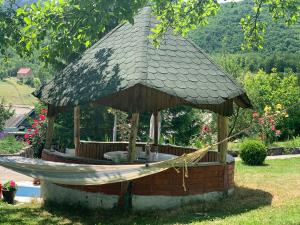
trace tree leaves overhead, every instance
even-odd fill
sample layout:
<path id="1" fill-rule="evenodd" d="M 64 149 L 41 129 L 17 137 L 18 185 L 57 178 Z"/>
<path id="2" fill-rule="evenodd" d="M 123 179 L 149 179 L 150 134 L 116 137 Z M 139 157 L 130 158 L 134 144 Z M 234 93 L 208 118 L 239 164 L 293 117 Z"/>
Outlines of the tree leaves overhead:
<path id="1" fill-rule="evenodd" d="M 220 7 L 219 3 L 215 0 L 119 0 L 87 0 L 83 1 L 79 0 L 47 0 L 30 4 L 16 10 L 15 6 L 10 5 L 10 14 L 7 15 L 2 4 L 0 13 L 5 11 L 5 15 L 0 14 L 0 28 L 1 34 L 5 33 L 7 37 L 2 37 L 0 49 L 6 49 L 3 46 L 14 44 L 20 48 L 19 54 L 29 54 L 36 48 L 41 49 L 41 56 L 42 60 L 55 66 L 60 69 L 72 61 L 80 55 L 85 49 L 89 47 L 118 24 L 125 21 L 133 22 L 134 15 L 138 12 L 139 9 L 147 5 L 151 6 L 154 14 L 160 22 L 153 30 L 152 38 L 154 45 L 158 46 L 165 32 L 171 27 L 175 33 L 185 36 L 189 31 L 201 26 L 206 25 L 210 16 L 214 16 L 218 11 Z M 261 19 L 260 15 L 262 10 L 268 10 L 273 20 L 278 20 L 282 19 L 289 25 L 295 23 L 299 16 L 299 0 L 254 0 L 253 11 L 253 15 L 247 15 L 241 22 L 245 35 L 244 48 L 256 46 L 261 47 L 261 45 L 267 24 Z M 5 0 L 4 5 L 11 1 L 13 0 Z"/>
<path id="2" fill-rule="evenodd" d="M 291 25 L 296 23 L 299 17 L 300 13 L 300 0 L 254 0 L 254 4 L 252 8 L 254 13 L 247 15 L 241 19 L 241 25 L 244 32 L 244 42 L 242 45 L 243 49 L 256 47 L 261 49 L 263 46 L 264 34 L 265 36 L 267 26 L 267 22 L 262 19 L 261 15 L 263 10 L 267 10 L 272 18 L 272 20 L 276 22 L 280 20 L 284 21 L 285 25 Z"/>

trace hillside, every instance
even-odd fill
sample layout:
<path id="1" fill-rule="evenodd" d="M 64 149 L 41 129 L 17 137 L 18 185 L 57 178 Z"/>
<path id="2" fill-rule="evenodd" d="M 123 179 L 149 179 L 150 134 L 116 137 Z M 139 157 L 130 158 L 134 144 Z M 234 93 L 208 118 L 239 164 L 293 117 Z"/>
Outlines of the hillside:
<path id="1" fill-rule="evenodd" d="M 34 89 L 24 84 L 19 83 L 17 82 L 17 78 L 13 77 L 2 80 L 0 80 L 0 100 L 4 99 L 5 104 L 9 104 L 28 105 L 34 105 L 35 101 L 36 103 L 37 101 L 31 94 L 34 90 Z"/>
<path id="2" fill-rule="evenodd" d="M 230 3 L 222 4 L 220 10 L 216 16 L 210 18 L 209 25 L 202 27 L 195 31 L 191 32 L 190 36 L 198 45 L 209 53 L 219 53 L 223 51 L 227 53 L 242 53 L 240 46 L 243 40 L 243 33 L 240 24 L 240 20 L 243 16 L 243 15 L 251 13 L 251 2 L 247 1 L 243 1 L 235 4 Z M 258 53 L 269 54 L 279 53 L 300 54 L 300 22 L 293 26 L 287 27 L 282 23 L 274 23 L 264 13 L 262 18 L 267 18 L 268 24 L 268 30 L 265 39 L 264 49 L 258 51 Z"/>

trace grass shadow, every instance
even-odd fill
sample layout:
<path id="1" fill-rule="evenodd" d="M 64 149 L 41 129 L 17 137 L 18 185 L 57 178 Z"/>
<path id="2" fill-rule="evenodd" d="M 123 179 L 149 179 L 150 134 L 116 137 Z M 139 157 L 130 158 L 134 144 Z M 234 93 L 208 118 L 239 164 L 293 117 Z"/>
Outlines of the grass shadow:
<path id="1" fill-rule="evenodd" d="M 83 208 L 80 205 L 74 206 L 59 205 L 52 203 L 44 205 L 44 209 L 56 217 L 62 217 L 66 218 L 74 223 L 89 224 L 165 224 L 188 223 L 204 221 L 209 221 L 243 213 L 265 206 L 270 205 L 272 201 L 272 196 L 270 193 L 257 189 L 251 189 L 243 187 L 236 187 L 234 195 L 218 201 L 208 202 L 197 202 L 174 209 L 134 212 L 123 212 L 115 210 L 105 210 L 101 209 L 97 210 L 90 210 Z"/>
<path id="2" fill-rule="evenodd" d="M 272 201 L 272 194 L 258 189 L 251 189 L 243 187 L 236 187 L 234 195 L 217 201 L 209 202 L 197 202 L 173 209 L 165 210 L 160 210 L 133 212 L 124 212 L 113 209 L 111 210 L 90 210 L 79 205 L 56 204 L 52 202 L 46 204 L 41 207 L 38 205 L 32 207 L 24 206 L 10 206 L 0 202 L 0 224 L 100 224 L 104 225 L 117 224 L 175 224 L 199 222 L 225 218 L 229 216 L 241 214 L 253 210 L 270 205 Z"/>

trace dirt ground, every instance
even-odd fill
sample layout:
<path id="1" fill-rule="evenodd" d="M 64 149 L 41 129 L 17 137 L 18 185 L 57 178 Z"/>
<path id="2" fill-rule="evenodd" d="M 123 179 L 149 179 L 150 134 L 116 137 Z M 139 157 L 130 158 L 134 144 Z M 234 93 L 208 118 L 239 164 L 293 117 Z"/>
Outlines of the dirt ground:
<path id="1" fill-rule="evenodd" d="M 5 167 L 0 166 L 0 181 L 4 182 L 8 180 L 13 180 L 17 182 L 29 182 L 33 181 L 33 178 L 29 177 L 13 171 L 9 169 L 3 168 Z"/>

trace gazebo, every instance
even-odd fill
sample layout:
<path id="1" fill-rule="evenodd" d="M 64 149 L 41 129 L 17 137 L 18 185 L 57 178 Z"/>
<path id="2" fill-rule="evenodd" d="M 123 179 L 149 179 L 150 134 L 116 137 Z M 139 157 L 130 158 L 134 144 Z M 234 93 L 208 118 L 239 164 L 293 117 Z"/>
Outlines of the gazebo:
<path id="1" fill-rule="evenodd" d="M 133 163 L 136 158 L 136 146 L 144 147 L 146 143 L 136 143 L 137 130 L 140 112 L 151 112 L 154 116 L 154 141 L 151 146 L 157 146 L 158 152 L 179 155 L 195 151 L 195 149 L 176 146 L 158 144 L 158 111 L 179 105 L 189 105 L 197 108 L 210 110 L 218 114 L 218 140 L 222 141 L 227 137 L 228 123 L 228 116 L 233 114 L 233 103 L 245 108 L 252 106 L 242 87 L 199 48 L 191 41 L 175 34 L 171 31 L 167 32 L 158 49 L 154 48 L 149 37 L 151 28 L 155 25 L 156 21 L 151 15 L 151 9 L 147 7 L 140 11 L 134 20 L 134 24 L 125 23 L 118 26 L 82 54 L 80 58 L 69 65 L 39 90 L 34 95 L 48 105 L 48 126 L 46 143 L 41 159 L 52 161 L 75 163 L 95 164 L 108 163 L 103 160 L 103 153 L 110 151 L 129 150 L 129 163 Z M 182 189 L 182 175 L 178 174 L 172 168 L 157 174 L 133 180 L 128 189 L 128 182 L 89 186 L 61 185 L 45 182 L 42 187 L 42 193 L 45 200 L 66 201 L 86 203 L 89 207 L 101 207 L 110 208 L 118 204 L 124 204 L 125 195 L 131 195 L 130 200 L 134 208 L 141 209 L 157 207 L 162 208 L 172 207 L 189 201 L 198 199 L 217 198 L 233 191 L 234 179 L 233 173 L 234 167 L 234 161 L 227 157 L 227 143 L 225 141 L 218 145 L 218 151 L 209 151 L 199 165 L 188 168 L 189 175 L 187 179 L 186 190 Z M 131 116 L 131 131 L 129 142 L 89 142 L 80 140 L 80 106 L 88 104 L 94 106 L 101 104 L 128 112 Z M 75 157 L 68 156 L 55 152 L 51 148 L 54 121 L 57 113 L 74 108 L 74 131 Z"/>

